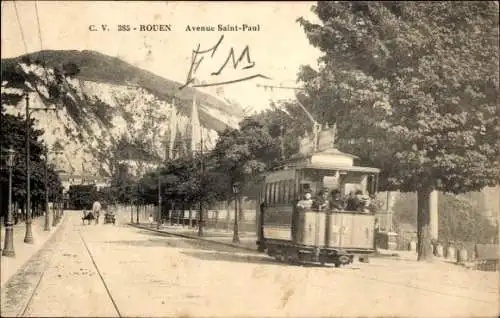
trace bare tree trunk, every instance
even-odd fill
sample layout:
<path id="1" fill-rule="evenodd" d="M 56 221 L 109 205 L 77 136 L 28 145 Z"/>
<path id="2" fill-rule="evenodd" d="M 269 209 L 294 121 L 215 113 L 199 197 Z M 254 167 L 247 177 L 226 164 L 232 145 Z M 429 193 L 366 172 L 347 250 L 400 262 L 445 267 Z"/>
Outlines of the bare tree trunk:
<path id="1" fill-rule="evenodd" d="M 417 217 L 417 241 L 418 261 L 425 261 L 432 260 L 433 256 L 431 242 L 430 205 L 430 197 L 432 190 L 428 188 L 426 189 L 421 189 L 417 191 L 418 204 Z"/>

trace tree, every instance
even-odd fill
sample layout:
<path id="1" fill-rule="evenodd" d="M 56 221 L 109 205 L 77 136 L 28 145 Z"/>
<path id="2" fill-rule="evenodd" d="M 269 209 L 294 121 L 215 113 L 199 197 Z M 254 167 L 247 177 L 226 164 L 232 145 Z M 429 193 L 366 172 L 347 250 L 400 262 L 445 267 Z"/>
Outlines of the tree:
<path id="1" fill-rule="evenodd" d="M 498 167 L 500 130 L 497 120 L 500 114 L 497 107 L 499 75 L 498 24 L 498 4 L 492 1 L 474 2 L 367 2 L 319 2 L 313 9 L 322 24 L 314 24 L 302 18 L 298 20 L 303 27 L 311 44 L 323 52 L 318 71 L 304 66 L 299 76 L 306 86 L 306 94 L 300 97 L 308 104 L 315 115 L 321 115 L 322 120 L 336 122 L 340 136 L 339 149 L 359 155 L 363 162 L 382 168 L 382 186 L 387 189 L 399 189 L 403 191 L 416 191 L 418 195 L 418 260 L 431 259 L 428 199 L 433 190 L 456 193 L 476 190 L 499 183 Z"/>
<path id="2" fill-rule="evenodd" d="M 215 170 L 228 175 L 227 193 L 231 196 L 231 191 L 232 184 L 238 182 L 245 187 L 241 190 L 241 194 L 255 198 L 257 194 L 255 188 L 259 173 L 271 168 L 279 157 L 279 142 L 269 134 L 269 130 L 254 119 L 251 118 L 243 120 L 240 124 L 240 129 L 227 129 L 221 133 L 212 153 L 213 159 L 215 163 Z"/>
<path id="3" fill-rule="evenodd" d="M 70 204 L 73 208 L 78 210 L 85 209 L 92 209 L 92 204 L 97 198 L 97 190 L 95 185 L 72 185 L 69 189 L 68 193 Z"/>
<path id="4" fill-rule="evenodd" d="M 68 63 L 63 64 L 62 69 L 64 75 L 67 76 L 74 76 L 80 73 L 80 69 L 76 64 L 72 62 L 68 62 Z"/>
<path id="5" fill-rule="evenodd" d="M 128 168 L 125 164 L 118 164 L 117 168 L 112 175 L 110 185 L 112 197 L 115 200 L 121 203 L 130 203 L 135 198 L 136 192 L 136 184 L 133 176 L 129 173 Z"/>
<path id="6" fill-rule="evenodd" d="M 3 151 L 11 147 L 15 150 L 15 164 L 13 168 L 12 192 L 13 200 L 23 206 L 26 198 L 26 170 L 25 131 L 25 119 L 19 115 L 16 116 L 5 113 L 4 103 L 2 104 L 0 115 L 0 134 L 2 137 L 0 145 Z M 45 148 L 40 139 L 43 134 L 43 130 L 34 129 L 34 119 L 31 118 L 29 135 L 30 139 L 31 182 L 31 186 L 33 207 L 44 202 L 45 187 L 44 174 L 45 167 L 40 157 L 43 153 Z M 48 166 L 48 173 L 49 185 L 51 193 L 57 193 L 61 186 L 60 181 L 52 166 Z M 1 194 L 3 198 L 7 198 L 8 192 L 8 169 L 1 169 L 0 174 Z M 1 162 L 1 166 L 5 168 L 5 158 L 2 154 Z M 5 203 L 2 209 L 2 213 L 7 212 L 7 204 L 5 199 Z M 2 103 L 6 100 L 2 96 Z"/>

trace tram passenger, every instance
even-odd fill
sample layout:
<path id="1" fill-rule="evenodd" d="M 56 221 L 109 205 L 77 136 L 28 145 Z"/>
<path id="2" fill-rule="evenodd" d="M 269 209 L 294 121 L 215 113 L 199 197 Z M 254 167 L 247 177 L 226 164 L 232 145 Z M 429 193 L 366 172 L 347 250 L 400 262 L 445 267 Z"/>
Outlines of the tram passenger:
<path id="1" fill-rule="evenodd" d="M 305 209 L 309 209 L 311 208 L 313 204 L 313 200 L 310 198 L 312 197 L 310 193 L 308 192 L 306 192 L 304 196 L 304 199 L 298 201 L 297 206 L 299 208 Z"/>
<path id="2" fill-rule="evenodd" d="M 372 195 L 370 198 L 370 203 L 368 209 L 369 209 L 371 214 L 377 214 L 382 208 L 384 204 L 378 199 L 377 199 L 375 195 Z"/>
<path id="3" fill-rule="evenodd" d="M 327 209 L 329 206 L 328 193 L 328 189 L 324 188 L 318 194 L 317 198 L 314 200 L 313 205 L 313 209 L 320 211 Z"/>
<path id="4" fill-rule="evenodd" d="M 367 213 L 371 212 L 369 210 L 370 200 L 369 196 L 365 195 L 361 190 L 357 190 L 355 194 L 356 194 L 356 211 L 363 213 Z"/>
<path id="5" fill-rule="evenodd" d="M 345 209 L 345 204 L 344 200 L 342 200 L 340 191 L 338 189 L 334 189 L 331 193 L 331 196 L 332 198 L 330 202 L 330 209 L 334 210 L 335 211 L 341 211 Z"/>
<path id="6" fill-rule="evenodd" d="M 357 205 L 358 207 L 357 199 L 353 191 L 351 191 L 348 196 L 346 204 L 346 210 L 349 211 L 357 211 Z"/>

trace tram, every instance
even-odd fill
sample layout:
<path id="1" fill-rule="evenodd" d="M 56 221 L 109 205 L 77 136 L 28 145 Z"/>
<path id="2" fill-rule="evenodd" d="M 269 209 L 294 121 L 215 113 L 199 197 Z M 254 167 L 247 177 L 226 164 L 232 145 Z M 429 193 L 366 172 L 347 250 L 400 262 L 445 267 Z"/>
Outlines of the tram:
<path id="1" fill-rule="evenodd" d="M 342 209 L 334 208 L 330 205 L 322 206 L 311 204 L 309 199 L 301 202 L 310 204 L 298 204 L 309 192 L 315 199 L 321 191 L 336 192 L 344 197 L 358 193 L 373 197 L 376 193 L 380 169 L 354 165 L 355 156 L 340 151 L 330 145 L 314 151 L 303 151 L 277 170 L 265 173 L 262 181 L 260 199 L 260 220 L 258 224 L 258 248 L 279 261 L 294 262 L 311 262 L 323 264 L 329 263 L 339 267 L 353 262 L 355 256 L 366 257 L 375 251 L 375 215 L 367 209 L 358 209 L 350 211 L 343 207 Z"/>

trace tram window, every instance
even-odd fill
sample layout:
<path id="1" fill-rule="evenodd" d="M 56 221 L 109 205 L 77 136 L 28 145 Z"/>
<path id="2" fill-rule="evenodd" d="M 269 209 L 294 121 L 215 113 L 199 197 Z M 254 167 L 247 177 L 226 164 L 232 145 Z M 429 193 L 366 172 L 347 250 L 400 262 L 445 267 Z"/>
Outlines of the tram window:
<path id="1" fill-rule="evenodd" d="M 280 186 L 279 182 L 276 182 L 274 185 L 274 203 L 279 203 L 280 201 Z"/>
<path id="2" fill-rule="evenodd" d="M 284 181 L 283 182 L 283 196 L 282 194 L 283 199 L 283 203 L 287 203 L 288 201 L 288 181 L 286 180 Z"/>
<path id="3" fill-rule="evenodd" d="M 375 194 L 377 189 L 375 188 L 377 187 L 376 182 L 376 176 L 374 175 L 370 175 L 368 176 L 367 185 L 368 191 L 370 195 L 371 195 Z"/>
<path id="4" fill-rule="evenodd" d="M 284 181 L 284 196 L 283 194 L 284 199 L 284 203 L 288 203 L 289 201 L 289 183 L 288 181 Z"/>
<path id="5" fill-rule="evenodd" d="M 273 203 L 273 185 L 271 182 L 269 185 L 269 203 Z"/>
<path id="6" fill-rule="evenodd" d="M 266 184 L 265 187 L 265 194 L 264 192 L 265 198 L 265 202 L 268 203 L 269 203 L 269 184 Z"/>
<path id="7" fill-rule="evenodd" d="M 275 203 L 279 203 L 280 201 L 279 195 L 280 193 L 279 189 L 280 185 L 280 183 L 278 182 L 276 182 L 275 193 Z"/>
<path id="8" fill-rule="evenodd" d="M 281 203 L 282 201 L 282 182 L 280 182 L 282 181 L 278 182 L 277 189 L 277 203 Z"/>
<path id="9" fill-rule="evenodd" d="M 285 181 L 281 181 L 280 184 L 279 196 L 280 198 L 280 203 L 285 203 Z"/>
<path id="10" fill-rule="evenodd" d="M 277 183 L 276 192 L 276 203 L 281 203 L 281 193 L 282 195 L 281 186 L 282 185 L 281 181 Z"/>

